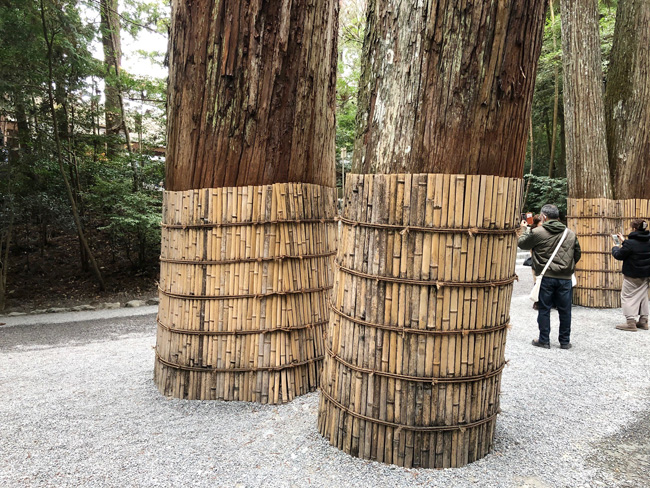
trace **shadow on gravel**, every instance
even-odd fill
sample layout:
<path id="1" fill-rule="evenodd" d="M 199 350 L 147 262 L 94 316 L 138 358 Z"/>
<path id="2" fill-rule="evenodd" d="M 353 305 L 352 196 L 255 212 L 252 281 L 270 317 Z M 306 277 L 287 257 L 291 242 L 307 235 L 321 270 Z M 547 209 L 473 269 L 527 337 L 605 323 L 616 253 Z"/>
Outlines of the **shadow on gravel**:
<path id="1" fill-rule="evenodd" d="M 628 488 L 636 488 L 650 485 L 650 411 L 638 413 L 637 420 L 616 433 L 593 445 L 597 452 L 588 459 L 589 464 L 598 468 L 605 472 L 609 472 L 612 479 L 616 481 L 617 486 Z"/>
<path id="2" fill-rule="evenodd" d="M 73 322 L 49 324 L 19 325 L 7 328 L 0 328 L 0 351 L 7 350 L 26 350 L 38 348 L 47 348 L 65 345 L 81 345 L 102 340 L 115 340 L 128 334 L 148 334 L 155 335 L 156 326 L 155 314 L 137 316 L 101 319 Z"/>

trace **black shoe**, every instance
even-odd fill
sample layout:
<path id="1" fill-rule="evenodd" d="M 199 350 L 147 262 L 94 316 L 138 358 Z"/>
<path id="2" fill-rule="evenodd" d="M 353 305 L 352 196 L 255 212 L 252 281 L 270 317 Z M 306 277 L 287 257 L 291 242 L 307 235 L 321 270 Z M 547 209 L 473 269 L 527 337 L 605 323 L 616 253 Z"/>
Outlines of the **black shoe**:
<path id="1" fill-rule="evenodd" d="M 567 350 L 572 348 L 572 344 L 571 343 L 567 343 L 565 344 L 560 344 L 560 348 L 562 349 L 566 349 Z"/>
<path id="2" fill-rule="evenodd" d="M 544 348 L 546 349 L 550 349 L 550 344 L 548 343 L 542 343 L 537 340 L 538 339 L 533 339 L 532 341 L 532 345 L 538 347 Z"/>

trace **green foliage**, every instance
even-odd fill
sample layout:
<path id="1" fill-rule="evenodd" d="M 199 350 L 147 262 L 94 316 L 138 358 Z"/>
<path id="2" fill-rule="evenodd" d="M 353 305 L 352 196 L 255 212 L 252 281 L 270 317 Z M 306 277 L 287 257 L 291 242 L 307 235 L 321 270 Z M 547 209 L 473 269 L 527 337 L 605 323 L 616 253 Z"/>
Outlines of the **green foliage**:
<path id="1" fill-rule="evenodd" d="M 533 173 L 540 175 L 548 175 L 551 150 L 553 126 L 553 117 L 555 97 L 555 85 L 558 84 L 558 122 L 555 146 L 555 169 L 554 174 L 561 175 L 565 174 L 564 152 L 562 148 L 563 140 L 560 133 L 563 127 L 562 70 L 561 26 L 559 2 L 554 5 L 555 22 L 552 21 L 549 7 L 545 23 L 543 42 L 538 67 L 531 115 L 532 119 L 534 148 L 533 157 L 534 164 Z M 529 173 L 531 156 L 529 147 L 527 156 L 526 169 Z"/>
<path id="2" fill-rule="evenodd" d="M 43 80 L 42 65 L 42 53 L 43 45 L 42 41 L 36 42 L 40 33 L 40 25 L 35 11 L 20 7 L 30 2 L 23 1 L 16 2 L 16 9 L 6 3 L 0 3 L 0 44 L 2 48 L 2 55 L 0 55 L 0 91 L 3 95 L 2 107 L 6 114 L 7 94 L 15 92 L 18 88 L 22 88 L 26 96 L 39 91 Z"/>
<path id="3" fill-rule="evenodd" d="M 170 26 L 169 9 L 169 3 L 164 1 L 158 0 L 143 1 L 139 0 L 125 0 L 123 3 L 126 8 L 120 13 L 122 28 L 136 39 L 143 29 L 159 33 L 166 34 Z"/>
<path id="4" fill-rule="evenodd" d="M 147 143 L 153 146 L 164 146 L 165 138 L 166 112 L 165 108 L 167 87 L 165 79 L 133 75 L 123 71 L 120 76 L 120 82 L 125 100 L 129 101 L 132 108 L 131 112 L 127 114 L 128 125 L 136 132 L 142 132 Z"/>
<path id="5" fill-rule="evenodd" d="M 566 216 L 567 205 L 566 201 L 567 197 L 567 182 L 566 178 L 550 178 L 547 176 L 538 176 L 527 174 L 525 178 L 526 185 L 529 185 L 526 201 L 524 203 L 523 210 L 538 213 L 543 205 L 548 204 L 553 204 L 557 206 L 560 211 L 560 217 L 563 218 Z"/>
<path id="6" fill-rule="evenodd" d="M 119 86 L 124 100 L 126 120 L 133 142 L 142 142 L 132 154 L 127 153 L 124 134 L 118 136 L 118 154 L 107 159 L 102 87 L 106 72 L 103 62 L 92 55 L 100 43 L 99 20 L 99 0 L 16 0 L 0 4 L 0 130 L 8 126 L 8 148 L 0 151 L 0 226 L 4 232 L 11 222 L 21 227 L 20 234 L 14 233 L 11 245 L 21 249 L 45 248 L 52 235 L 77 234 L 63 177 L 68 178 L 84 232 L 94 248 L 105 251 L 106 242 L 116 262 L 125 256 L 138 265 L 154 262 L 160 242 L 161 184 L 163 177 L 163 161 L 147 153 L 147 147 L 164 146 L 165 100 L 166 80 L 147 76 L 134 76 L 123 70 L 118 80 L 107 80 Z M 169 23 L 169 6 L 162 0 L 137 1 L 120 2 L 120 19 L 124 34 L 137 36 L 145 31 L 166 33 Z M 59 130 L 56 135 L 47 91 L 49 84 L 53 87 L 54 115 Z M 163 62 L 159 53 L 140 52 L 140 56 Z M 61 140 L 61 170 L 55 135 Z M 51 43 L 52 73 L 48 61 L 48 43 Z M 80 253 L 82 267 L 87 257 Z"/>
<path id="7" fill-rule="evenodd" d="M 98 229 L 107 233 L 114 252 L 118 249 L 123 249 L 130 260 L 135 253 L 138 259 L 138 265 L 142 266 L 157 253 L 160 243 L 160 227 L 162 203 L 162 189 L 160 185 L 163 179 L 164 163 L 160 160 L 149 156 L 133 155 L 106 161 L 96 167 L 95 183 L 88 189 L 87 199 L 90 211 L 101 218 Z M 137 191 L 133 191 L 133 163 L 135 163 L 141 187 Z"/>
<path id="8" fill-rule="evenodd" d="M 599 8 L 600 16 L 599 20 L 601 40 L 602 59 L 603 67 L 603 73 L 606 79 L 609 65 L 609 59 L 613 41 L 615 24 L 616 8 L 618 4 L 618 0 L 613 0 L 609 1 L 601 1 L 599 4 Z"/>
<path id="9" fill-rule="evenodd" d="M 47 105 L 47 86 L 49 82 L 47 51 L 43 28 L 43 19 L 52 43 L 54 95 L 58 120 L 67 133 L 77 131 L 76 124 L 82 121 L 84 115 L 71 114 L 73 99 L 85 95 L 86 78 L 92 75 L 97 65 L 90 53 L 89 46 L 94 36 L 93 29 L 82 22 L 75 2 L 54 0 L 39 2 L 31 0 L 20 0 L 8 5 L 0 3 L 0 43 L 3 47 L 3 54 L 0 58 L 0 117 L 17 124 L 17 134 L 7 141 L 9 147 L 3 159 L 5 175 L 9 184 L 0 189 L 0 198 L 11 199 L 15 204 L 12 208 L 15 222 L 38 225 L 44 222 L 66 231 L 72 229 L 70 212 L 60 171 L 54 153 L 54 137 L 50 111 Z M 75 164 L 70 157 L 67 161 L 71 173 L 79 173 Z M 66 148 L 69 154 L 75 153 L 72 141 Z"/>
<path id="10" fill-rule="evenodd" d="M 344 168 L 347 173 L 350 169 L 356 131 L 357 95 L 361 70 L 361 57 L 365 24 L 365 1 L 354 0 L 345 4 L 342 8 L 340 16 L 339 45 L 339 59 L 337 71 L 336 118 L 336 146 L 337 174 Z M 345 153 L 345 159 L 341 155 Z"/>
<path id="11" fill-rule="evenodd" d="M 34 160 L 31 167 L 34 171 L 25 171 L 22 165 L 16 164 L 14 168 L 11 192 L 15 202 L 14 213 L 15 222 L 39 227 L 44 223 L 65 232 L 73 232 L 74 228 L 69 203 L 67 199 L 57 163 L 51 159 L 43 158 Z"/>
<path id="12" fill-rule="evenodd" d="M 337 159 L 340 159 L 341 155 L 341 149 L 345 148 L 348 155 L 351 155 L 353 149 L 355 134 L 355 121 L 357 109 L 356 102 L 347 102 L 343 107 L 338 109 L 337 116 L 336 146 L 337 150 Z"/>

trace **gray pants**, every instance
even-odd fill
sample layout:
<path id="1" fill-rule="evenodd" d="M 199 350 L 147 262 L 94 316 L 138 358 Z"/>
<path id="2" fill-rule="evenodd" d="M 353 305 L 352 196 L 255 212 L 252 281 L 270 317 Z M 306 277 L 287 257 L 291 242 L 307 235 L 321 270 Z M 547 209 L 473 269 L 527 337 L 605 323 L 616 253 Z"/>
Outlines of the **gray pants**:
<path id="1" fill-rule="evenodd" d="M 622 309 L 623 313 L 627 319 L 635 319 L 639 316 L 648 316 L 649 312 L 649 306 L 648 293 L 650 282 L 650 278 L 635 278 L 624 276 L 621 294 Z"/>

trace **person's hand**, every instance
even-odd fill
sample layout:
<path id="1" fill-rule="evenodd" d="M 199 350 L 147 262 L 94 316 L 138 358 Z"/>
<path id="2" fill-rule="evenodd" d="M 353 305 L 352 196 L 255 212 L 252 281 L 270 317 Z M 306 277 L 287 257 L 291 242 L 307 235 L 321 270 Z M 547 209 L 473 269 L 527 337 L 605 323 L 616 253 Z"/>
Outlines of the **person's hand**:
<path id="1" fill-rule="evenodd" d="M 619 239 L 622 245 L 622 243 L 623 243 L 625 239 L 623 235 L 620 233 L 618 233 L 617 236 Z"/>
<path id="2" fill-rule="evenodd" d="M 528 232 L 528 226 L 526 221 L 524 220 L 522 220 L 520 224 L 520 227 L 516 230 L 516 234 L 517 236 L 521 236 L 523 234 Z"/>

